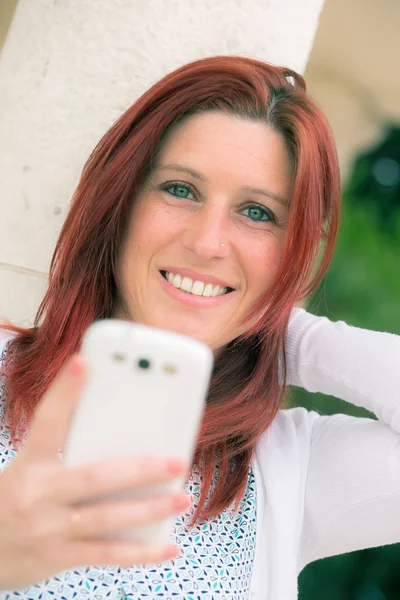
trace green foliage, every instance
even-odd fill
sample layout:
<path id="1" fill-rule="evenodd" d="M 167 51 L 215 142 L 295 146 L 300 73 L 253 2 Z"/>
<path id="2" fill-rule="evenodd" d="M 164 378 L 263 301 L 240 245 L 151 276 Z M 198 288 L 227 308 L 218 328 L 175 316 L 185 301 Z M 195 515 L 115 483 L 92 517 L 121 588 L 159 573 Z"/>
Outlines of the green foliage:
<path id="1" fill-rule="evenodd" d="M 400 334 L 400 213 L 390 232 L 381 228 L 371 207 L 372 200 L 355 201 L 348 193 L 344 197 L 342 219 L 338 241 L 333 261 L 323 284 L 308 305 L 308 311 L 327 316 L 333 321 L 342 320 L 354 326 Z M 400 596 L 400 578 L 397 574 L 400 561 L 400 544 L 351 553 L 318 561 L 307 566 L 301 574 L 299 580 L 299 600 L 397 600 Z M 299 388 L 294 388 L 289 405 L 304 406 L 321 414 L 345 413 L 350 415 L 376 418 L 371 413 L 336 398 L 317 394 L 310 394 Z"/>

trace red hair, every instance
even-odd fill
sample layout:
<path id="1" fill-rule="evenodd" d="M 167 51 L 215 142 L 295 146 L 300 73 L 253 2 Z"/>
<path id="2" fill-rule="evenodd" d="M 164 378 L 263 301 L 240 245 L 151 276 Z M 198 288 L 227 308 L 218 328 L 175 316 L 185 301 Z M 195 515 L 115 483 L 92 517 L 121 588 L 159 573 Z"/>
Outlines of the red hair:
<path id="1" fill-rule="evenodd" d="M 268 124 L 284 137 L 292 163 L 293 177 L 286 247 L 274 283 L 249 316 L 247 333 L 229 343 L 216 361 L 194 460 L 203 472 L 202 495 L 194 518 L 215 516 L 234 501 L 237 508 L 245 490 L 250 462 L 256 443 L 269 426 L 283 403 L 286 382 L 285 335 L 291 310 L 295 303 L 315 291 L 325 275 L 333 255 L 340 215 L 340 179 L 336 149 L 331 130 L 321 110 L 307 94 L 304 78 L 290 69 L 275 66 L 253 59 L 235 56 L 218 56 L 192 62 L 167 75 L 144 94 L 120 117 L 99 142 L 85 165 L 51 261 L 48 289 L 40 305 L 32 328 L 22 328 L 10 324 L 2 326 L 19 334 L 10 343 L 3 371 L 6 375 L 7 411 L 13 440 L 17 442 L 24 423 L 29 421 L 41 397 L 72 353 L 78 351 L 85 331 L 94 320 L 111 317 L 119 291 L 117 272 L 119 254 L 133 199 L 144 181 L 171 126 L 200 111 L 215 110 Z M 206 502 L 216 464 L 219 468 L 217 485 Z M 314 270 L 322 240 L 324 249 L 319 267 Z M 279 377 L 280 356 L 283 360 L 283 382 Z"/>

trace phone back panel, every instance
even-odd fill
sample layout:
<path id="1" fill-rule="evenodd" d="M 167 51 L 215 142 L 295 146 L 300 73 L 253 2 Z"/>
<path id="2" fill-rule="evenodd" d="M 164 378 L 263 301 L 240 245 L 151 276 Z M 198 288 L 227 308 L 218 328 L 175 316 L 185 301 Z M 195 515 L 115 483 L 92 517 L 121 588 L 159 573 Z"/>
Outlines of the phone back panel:
<path id="1" fill-rule="evenodd" d="M 213 363 L 212 351 L 203 344 L 185 336 L 146 326 L 115 320 L 96 321 L 86 332 L 82 345 L 81 352 L 88 365 L 88 378 L 72 420 L 64 453 L 64 461 L 67 466 L 75 466 L 108 459 L 130 456 L 142 456 L 181 457 L 190 464 L 205 404 Z M 151 487 L 152 491 L 179 490 L 185 481 L 178 481 Z M 130 490 L 129 496 L 141 496 L 149 493 L 149 488 Z"/>

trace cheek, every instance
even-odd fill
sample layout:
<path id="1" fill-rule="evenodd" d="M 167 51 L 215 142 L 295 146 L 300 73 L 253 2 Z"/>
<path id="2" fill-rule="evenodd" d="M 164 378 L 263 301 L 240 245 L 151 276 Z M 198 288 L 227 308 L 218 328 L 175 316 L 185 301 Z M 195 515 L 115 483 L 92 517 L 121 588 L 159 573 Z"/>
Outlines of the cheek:
<path id="1" fill-rule="evenodd" d="M 138 246 L 147 253 L 158 247 L 165 245 L 174 235 L 178 228 L 178 221 L 175 214 L 170 213 L 155 203 L 149 202 L 138 207 L 133 216 L 130 231 L 130 239 Z"/>
<path id="2" fill-rule="evenodd" d="M 281 260 L 284 246 L 283 241 L 275 238 L 271 238 L 263 243 L 257 244 L 253 244 L 244 255 L 245 257 L 245 266 L 248 292 L 253 296 L 257 296 L 265 292 L 272 282 L 278 270 Z"/>

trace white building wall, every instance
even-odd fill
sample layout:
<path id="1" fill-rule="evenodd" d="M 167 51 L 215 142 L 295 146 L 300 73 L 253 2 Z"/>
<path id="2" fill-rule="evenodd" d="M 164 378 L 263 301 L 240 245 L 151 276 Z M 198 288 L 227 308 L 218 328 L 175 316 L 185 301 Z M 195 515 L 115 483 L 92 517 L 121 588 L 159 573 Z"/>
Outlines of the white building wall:
<path id="1" fill-rule="evenodd" d="M 19 0 L 0 59 L 0 317 L 25 325 L 30 325 L 46 287 L 46 276 L 54 246 L 85 160 L 97 141 L 120 114 L 153 83 L 168 72 L 192 60 L 217 54 L 241 54 L 288 66 L 304 73 L 324 0 L 157 0 Z"/>

